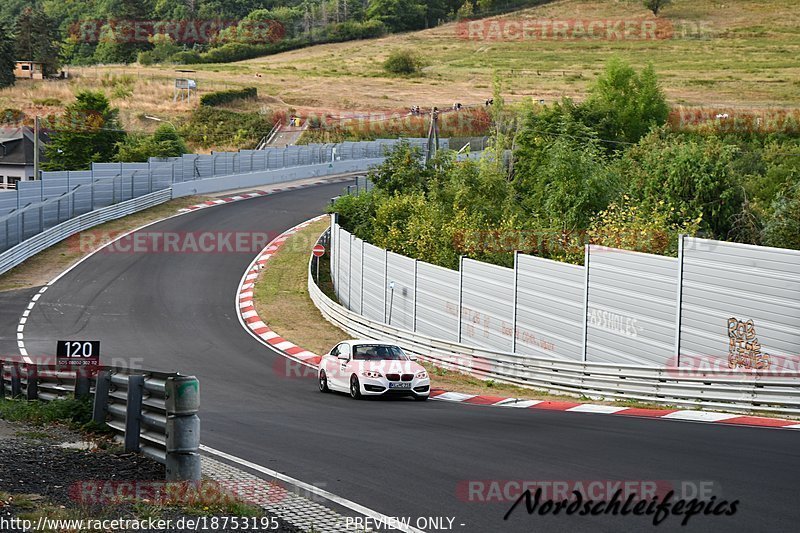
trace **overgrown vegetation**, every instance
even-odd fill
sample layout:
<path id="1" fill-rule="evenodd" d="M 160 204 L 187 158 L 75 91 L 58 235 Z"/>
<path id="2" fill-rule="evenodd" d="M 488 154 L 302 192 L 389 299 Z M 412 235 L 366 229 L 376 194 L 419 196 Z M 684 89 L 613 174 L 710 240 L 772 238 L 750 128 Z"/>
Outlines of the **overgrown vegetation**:
<path id="1" fill-rule="evenodd" d="M 393 75 L 413 75 L 419 73 L 422 66 L 422 62 L 418 55 L 411 50 L 394 50 L 388 57 L 383 64 L 384 70 Z"/>
<path id="2" fill-rule="evenodd" d="M 186 122 L 182 124 L 179 130 L 182 135 L 194 145 L 205 148 L 212 146 L 233 146 L 243 149 L 253 148 L 261 138 L 269 132 L 273 125 L 270 114 L 250 113 L 241 113 L 213 107 L 201 106 L 194 110 Z"/>
<path id="3" fill-rule="evenodd" d="M 12 421 L 25 422 L 34 425 L 47 425 L 56 422 L 64 422 L 75 428 L 82 428 L 92 424 L 92 405 L 89 399 L 66 398 L 62 400 L 45 402 L 41 401 L 30 401 L 19 399 L 0 399 L 0 418 Z"/>
<path id="4" fill-rule="evenodd" d="M 92 161 L 111 161 L 116 158 L 118 146 L 126 137 L 118 121 L 118 110 L 112 107 L 107 97 L 101 92 L 85 91 L 77 94 L 76 101 L 66 107 L 64 114 L 58 117 L 50 141 L 45 147 L 46 160 L 42 165 L 43 170 L 81 170 L 89 168 Z"/>
<path id="5" fill-rule="evenodd" d="M 495 105 L 491 107 L 492 150 L 481 162 L 456 162 L 452 153 L 440 153 L 428 163 L 422 161 L 420 152 L 406 144 L 399 147 L 371 176 L 376 188 L 368 194 L 342 197 L 334 206 L 344 226 L 363 239 L 393 251 L 455 269 L 460 255 L 511 267 L 515 250 L 559 260 L 582 263 L 584 244 L 588 242 L 652 253 L 674 255 L 678 233 L 717 239 L 800 249 L 798 234 L 800 227 L 800 136 L 787 134 L 696 132 L 672 132 L 666 124 L 669 111 L 651 66 L 637 72 L 621 60 L 612 60 L 591 89 L 589 97 L 579 105 L 567 99 L 546 107 L 529 101 L 512 109 L 503 102 L 501 87 L 495 87 Z"/>
<path id="6" fill-rule="evenodd" d="M 200 105 L 213 107 L 237 101 L 237 100 L 250 98 L 254 99 L 258 97 L 257 90 L 255 87 L 245 87 L 247 88 L 235 89 L 230 89 L 221 91 L 217 91 L 205 94 L 200 98 Z"/>
<path id="7" fill-rule="evenodd" d="M 181 156 L 189 151 L 183 139 L 171 124 L 161 124 L 152 135 L 148 135 L 135 133 L 127 135 L 126 139 L 118 144 L 118 150 L 117 159 L 122 162 L 146 162 L 151 157 L 165 158 Z"/>

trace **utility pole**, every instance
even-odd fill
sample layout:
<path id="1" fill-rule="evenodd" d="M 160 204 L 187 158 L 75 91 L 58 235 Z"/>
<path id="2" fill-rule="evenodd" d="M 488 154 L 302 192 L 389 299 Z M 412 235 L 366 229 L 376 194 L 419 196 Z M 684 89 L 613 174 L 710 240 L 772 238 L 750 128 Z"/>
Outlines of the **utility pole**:
<path id="1" fill-rule="evenodd" d="M 34 180 L 39 179 L 40 153 L 40 118 L 37 114 L 34 121 Z"/>
<path id="2" fill-rule="evenodd" d="M 439 116 L 439 112 L 438 107 L 433 107 L 431 114 L 431 121 L 429 129 L 427 142 L 426 161 L 429 161 L 438 150 L 439 146 L 439 128 L 438 124 Z"/>

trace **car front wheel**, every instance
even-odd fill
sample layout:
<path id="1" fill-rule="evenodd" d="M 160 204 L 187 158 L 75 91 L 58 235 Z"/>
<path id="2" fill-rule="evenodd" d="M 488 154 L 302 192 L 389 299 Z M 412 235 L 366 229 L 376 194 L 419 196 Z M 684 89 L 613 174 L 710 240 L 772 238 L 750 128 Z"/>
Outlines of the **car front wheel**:
<path id="1" fill-rule="evenodd" d="M 359 399 L 362 397 L 360 388 L 360 384 L 358 378 L 353 374 L 350 381 L 350 394 L 353 399 Z"/>
<path id="2" fill-rule="evenodd" d="M 326 373 L 323 369 L 319 374 L 319 390 L 324 393 L 326 393 L 330 391 L 328 385 Z"/>

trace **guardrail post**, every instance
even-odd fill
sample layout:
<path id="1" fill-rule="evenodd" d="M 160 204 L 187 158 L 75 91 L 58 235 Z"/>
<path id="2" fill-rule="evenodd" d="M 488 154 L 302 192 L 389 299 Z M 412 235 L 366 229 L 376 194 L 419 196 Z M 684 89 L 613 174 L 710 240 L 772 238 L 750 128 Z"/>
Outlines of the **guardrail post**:
<path id="1" fill-rule="evenodd" d="M 459 260 L 459 284 L 458 291 L 459 289 L 458 300 L 458 343 L 461 343 L 462 339 L 462 325 L 463 303 L 463 270 L 464 256 L 462 255 Z"/>
<path id="2" fill-rule="evenodd" d="M 590 258 L 590 244 L 585 244 L 585 259 L 584 266 L 585 270 L 584 287 L 583 317 L 582 336 L 582 361 L 586 362 L 588 359 L 588 349 L 587 351 L 588 339 L 589 301 L 589 280 Z"/>
<path id="3" fill-rule="evenodd" d="M 21 395 L 21 384 L 19 364 L 17 363 L 12 363 L 11 370 L 11 397 L 15 398 Z"/>
<path id="4" fill-rule="evenodd" d="M 110 375 L 109 371 L 101 371 L 97 374 L 93 410 L 93 421 L 98 424 L 105 424 L 107 413 L 108 399 L 110 388 Z"/>
<path id="5" fill-rule="evenodd" d="M 85 398 L 89 396 L 90 392 L 90 383 L 88 374 L 85 368 L 81 368 L 76 369 L 75 384 L 74 394 L 75 398 Z"/>
<path id="6" fill-rule="evenodd" d="M 680 348 L 681 338 L 682 301 L 683 291 L 684 265 L 684 249 L 685 235 L 681 234 L 678 240 L 679 249 L 678 250 L 678 273 L 677 288 L 676 309 L 675 332 L 676 367 L 680 367 L 680 360 L 681 352 Z"/>
<path id="7" fill-rule="evenodd" d="M 513 300 L 512 323 L 512 347 L 511 351 L 515 353 L 516 352 L 517 336 L 518 306 L 518 294 L 519 264 L 518 259 L 520 251 L 514 251 L 514 267 L 513 290 Z"/>
<path id="8" fill-rule="evenodd" d="M 2 360 L 0 360 L 0 399 L 4 399 L 5 397 L 5 393 L 4 372 L 4 364 Z"/>
<path id="9" fill-rule="evenodd" d="M 128 377 L 128 386 L 126 404 L 126 414 L 124 439 L 125 445 L 125 452 L 138 452 L 141 423 L 141 414 L 143 394 L 144 376 L 140 375 L 132 375 Z"/>
<path id="10" fill-rule="evenodd" d="M 26 400 L 38 400 L 38 366 L 29 363 L 26 367 L 26 380 L 27 384 L 26 389 Z"/>
<path id="11" fill-rule="evenodd" d="M 195 376 L 178 376 L 168 378 L 165 385 L 165 404 L 167 416 L 166 431 L 166 473 L 167 481 L 199 481 L 201 477 L 201 460 L 198 452 L 200 443 L 200 420 L 197 414 L 200 405 L 199 382 Z"/>
<path id="12" fill-rule="evenodd" d="M 418 263 L 419 261 L 415 259 L 414 262 L 414 271 L 413 294 L 413 299 L 412 322 L 412 331 L 416 332 L 417 314 L 417 297 L 418 289 L 417 291 L 418 283 Z"/>

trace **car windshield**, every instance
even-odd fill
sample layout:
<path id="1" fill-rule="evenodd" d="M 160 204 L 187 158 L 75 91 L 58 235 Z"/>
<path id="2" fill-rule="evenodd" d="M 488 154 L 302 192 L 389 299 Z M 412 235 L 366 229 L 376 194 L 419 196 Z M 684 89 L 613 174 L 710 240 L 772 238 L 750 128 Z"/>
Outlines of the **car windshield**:
<path id="1" fill-rule="evenodd" d="M 367 361 L 380 360 L 397 360 L 404 361 L 409 359 L 400 347 L 389 345 L 376 345 L 358 345 L 354 347 L 353 356 L 354 360 L 363 360 Z"/>

